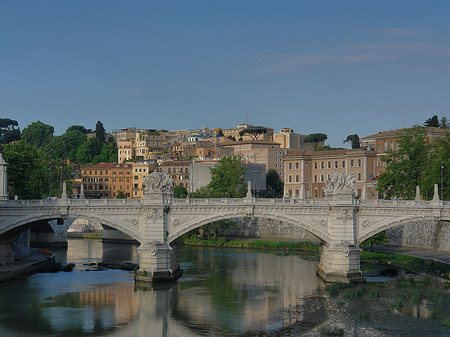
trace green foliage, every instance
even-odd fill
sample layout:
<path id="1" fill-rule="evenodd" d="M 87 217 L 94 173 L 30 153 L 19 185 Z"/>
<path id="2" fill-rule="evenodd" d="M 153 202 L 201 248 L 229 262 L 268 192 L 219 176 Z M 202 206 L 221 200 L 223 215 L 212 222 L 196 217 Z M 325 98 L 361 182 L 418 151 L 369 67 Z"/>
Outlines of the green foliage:
<path id="1" fill-rule="evenodd" d="M 67 165 L 61 160 L 52 160 L 42 151 L 22 140 L 20 141 L 4 145 L 3 155 L 5 160 L 8 164 L 8 193 L 11 198 L 17 195 L 21 199 L 40 199 L 49 196 L 60 196 L 63 181 L 70 181 L 66 190 L 71 191 L 72 167 Z"/>
<path id="2" fill-rule="evenodd" d="M 0 118 L 0 143 L 5 144 L 15 141 L 19 140 L 21 137 L 20 129 L 18 127 L 18 123 L 16 120 L 12 120 L 8 118 Z"/>
<path id="3" fill-rule="evenodd" d="M 118 199 L 126 199 L 127 197 L 125 193 L 123 191 L 119 190 L 118 193 L 117 193 L 115 198 Z"/>
<path id="4" fill-rule="evenodd" d="M 266 184 L 268 188 L 270 196 L 274 197 L 278 197 L 283 195 L 284 184 L 280 177 L 278 173 L 275 169 L 269 169 L 269 170 L 266 175 Z"/>
<path id="5" fill-rule="evenodd" d="M 174 188 L 174 197 L 177 198 L 186 198 L 187 196 L 187 189 L 183 186 L 179 185 Z"/>
<path id="6" fill-rule="evenodd" d="M 94 164 L 97 164 L 101 162 L 105 162 L 109 163 L 118 161 L 118 153 L 117 144 L 114 142 L 116 141 L 112 141 L 108 143 L 103 143 L 100 154 L 98 156 L 94 157 Z"/>
<path id="7" fill-rule="evenodd" d="M 254 140 L 258 139 L 261 134 L 267 133 L 267 128 L 260 126 L 252 126 L 240 131 L 239 134 L 241 137 L 245 134 L 246 134 L 250 135 L 252 140 Z"/>
<path id="8" fill-rule="evenodd" d="M 68 159 L 72 162 L 76 162 L 77 158 L 77 152 L 80 146 L 86 142 L 86 135 L 79 131 L 80 130 L 72 129 L 62 135 L 53 137 L 50 143 L 44 147 L 44 152 L 48 154 L 51 158 Z"/>
<path id="9" fill-rule="evenodd" d="M 74 131 L 78 131 L 85 135 L 89 132 L 88 131 L 84 126 L 78 125 L 72 125 L 74 126 L 70 126 L 66 131 L 67 132 Z"/>
<path id="10" fill-rule="evenodd" d="M 91 138 L 91 139 L 84 143 L 79 147 L 76 155 L 77 163 L 82 165 L 87 164 L 94 164 L 99 162 L 98 160 L 96 163 L 95 157 L 100 155 L 102 147 L 102 143 L 96 138 Z"/>
<path id="11" fill-rule="evenodd" d="M 95 131 L 96 135 L 96 139 L 97 139 L 101 142 L 99 143 L 104 143 L 105 141 L 105 130 L 103 125 L 101 121 L 97 121 Z"/>
<path id="12" fill-rule="evenodd" d="M 26 141 L 26 142 L 39 148 L 49 144 L 53 136 L 54 131 L 54 127 L 50 125 L 44 123 L 38 120 L 39 121 L 33 122 L 22 130 L 22 139 Z"/>
<path id="13" fill-rule="evenodd" d="M 245 170 L 243 166 L 242 166 L 238 157 L 230 156 L 226 156 L 219 160 L 219 164 L 215 167 L 211 169 L 211 181 L 208 185 L 207 189 L 210 194 L 208 197 L 217 197 L 215 198 L 224 197 L 235 198 L 244 197 L 247 192 L 247 186 L 244 180 Z"/>
<path id="14" fill-rule="evenodd" d="M 8 193 L 10 197 L 18 195 L 20 199 L 39 199 L 45 196 L 44 190 L 48 190 L 48 164 L 47 160 L 42 160 L 46 156 L 33 146 L 24 141 L 17 142 L 4 145 L 3 155 L 5 160 L 8 164 Z"/>
<path id="15" fill-rule="evenodd" d="M 304 142 L 309 144 L 313 146 L 314 150 L 315 150 L 318 144 L 325 141 L 328 138 L 326 134 L 320 133 L 317 133 L 313 134 L 309 134 L 306 138 L 305 136 Z"/>
<path id="16" fill-rule="evenodd" d="M 429 118 L 424 122 L 424 126 L 427 127 L 440 127 L 440 124 L 439 119 L 437 115 L 435 115 L 430 118 Z"/>
<path id="17" fill-rule="evenodd" d="M 320 146 L 322 145 L 317 145 L 315 149 L 315 151 L 323 151 L 340 150 L 345 150 L 345 148 L 339 147 L 332 147 L 328 145 Z"/>
<path id="18" fill-rule="evenodd" d="M 370 250 L 372 249 L 373 245 L 383 245 L 387 243 L 388 243 L 388 238 L 384 230 L 381 232 L 374 235 L 368 239 L 361 243 L 361 246 L 370 246 Z"/>
<path id="19" fill-rule="evenodd" d="M 342 143 L 351 142 L 352 149 L 359 149 L 360 147 L 360 139 L 358 135 L 356 134 L 352 134 L 354 135 L 348 135 L 346 139 Z"/>
<path id="20" fill-rule="evenodd" d="M 423 185 L 424 170 L 429 156 L 429 146 L 426 141 L 426 133 L 423 127 L 416 127 L 411 129 L 407 129 L 397 138 L 398 147 L 397 151 L 390 150 L 387 155 L 382 158 L 387 165 L 386 171 L 382 174 L 378 180 L 378 189 L 381 194 L 388 198 L 394 197 L 412 200 L 415 196 L 416 186 Z"/>

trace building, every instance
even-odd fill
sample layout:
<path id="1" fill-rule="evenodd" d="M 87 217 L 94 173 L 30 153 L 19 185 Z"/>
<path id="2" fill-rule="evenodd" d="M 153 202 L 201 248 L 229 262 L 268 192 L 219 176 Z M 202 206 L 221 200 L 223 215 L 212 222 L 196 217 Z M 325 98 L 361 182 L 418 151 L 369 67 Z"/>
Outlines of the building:
<path id="1" fill-rule="evenodd" d="M 288 127 L 286 127 L 281 129 L 279 133 L 275 134 L 273 137 L 274 142 L 280 143 L 280 147 L 285 149 L 308 150 L 314 150 L 312 144 L 304 143 L 304 139 L 308 136 L 304 135 L 295 133 L 293 129 Z M 324 142 L 317 144 L 323 146 Z"/>
<path id="2" fill-rule="evenodd" d="M 81 180 L 84 186 L 84 195 L 88 198 L 115 198 L 120 190 L 128 197 L 131 197 L 132 191 L 132 165 L 130 164 L 102 163 L 81 168 L 82 176 Z"/>
<path id="3" fill-rule="evenodd" d="M 378 199 L 376 179 L 378 172 L 376 162 L 378 154 L 374 151 L 365 151 L 358 149 L 350 150 L 312 151 L 302 150 L 294 154 L 286 155 L 284 163 L 285 165 L 284 196 L 302 199 L 320 199 L 324 197 L 324 192 L 325 184 L 328 178 L 335 173 L 339 172 L 343 172 L 347 174 L 353 174 L 356 179 L 354 187 L 356 195 L 363 199 Z"/>
<path id="4" fill-rule="evenodd" d="M 240 140 L 238 139 L 242 138 L 242 140 L 253 140 L 252 136 L 248 134 L 245 134 L 241 137 L 240 132 L 250 127 L 254 126 L 246 123 L 243 123 L 234 128 L 223 129 L 221 130 L 224 136 L 228 138 L 233 138 L 236 140 Z M 264 127 L 266 128 L 266 132 L 262 134 L 258 135 L 257 139 L 260 140 L 272 141 L 273 139 L 274 130 L 272 128 Z"/>
<path id="5" fill-rule="evenodd" d="M 398 148 L 397 140 L 400 135 L 408 129 L 396 129 L 394 130 L 386 131 L 364 137 L 360 139 L 361 149 L 369 151 L 375 151 L 377 154 L 377 158 L 376 163 L 378 170 L 378 174 L 384 172 L 386 164 L 381 158 L 390 150 L 397 150 Z M 424 129 L 426 132 L 428 141 L 433 141 L 431 140 L 442 137 L 450 130 L 433 127 L 425 127 Z"/>
<path id="6" fill-rule="evenodd" d="M 232 148 L 235 156 L 239 156 L 243 161 L 265 165 L 267 171 L 270 169 L 275 169 L 283 180 L 284 174 L 284 168 L 283 160 L 286 153 L 288 153 L 288 149 L 281 149 L 279 143 L 265 140 L 249 140 L 245 141 L 234 142 L 221 145 L 221 148 Z"/>
<path id="7" fill-rule="evenodd" d="M 210 183 L 212 177 L 210 169 L 216 167 L 218 164 L 218 160 L 205 160 L 201 161 L 192 161 L 190 164 L 190 170 L 189 193 L 193 193 Z M 245 182 L 251 181 L 253 194 L 258 194 L 266 190 L 266 169 L 264 164 L 258 164 L 246 162 L 241 162 L 241 164 L 245 169 L 245 176 L 244 178 Z"/>
<path id="8" fill-rule="evenodd" d="M 176 161 L 166 161 L 161 164 L 158 169 L 160 171 L 166 171 L 170 175 L 174 182 L 174 187 L 179 186 L 185 187 L 187 189 L 189 188 L 190 170 L 190 162 L 188 161 L 174 160 Z"/>
<path id="9" fill-rule="evenodd" d="M 142 162 L 132 163 L 133 179 L 133 190 L 132 197 L 137 198 L 143 198 L 144 196 L 143 189 L 143 185 L 144 177 L 148 176 L 152 172 L 158 167 L 155 161 L 151 163 L 147 162 Z"/>
<path id="10" fill-rule="evenodd" d="M 81 181 L 84 186 L 84 194 L 86 198 L 110 198 L 111 196 L 110 173 L 110 169 L 116 164 L 112 163 L 98 163 L 100 164 L 85 167 L 81 168 Z"/>

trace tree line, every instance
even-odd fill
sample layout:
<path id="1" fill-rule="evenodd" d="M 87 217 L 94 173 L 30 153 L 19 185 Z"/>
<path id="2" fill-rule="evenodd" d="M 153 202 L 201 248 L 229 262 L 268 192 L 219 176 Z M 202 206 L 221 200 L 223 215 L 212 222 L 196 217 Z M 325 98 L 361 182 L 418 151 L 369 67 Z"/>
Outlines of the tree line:
<path id="1" fill-rule="evenodd" d="M 60 196 L 62 189 L 62 184 L 65 180 L 68 184 L 67 190 L 71 191 L 71 182 L 74 176 L 74 172 L 71 162 L 82 165 L 95 164 L 102 162 L 117 162 L 117 147 L 114 141 L 105 142 L 105 130 L 102 122 L 97 121 L 95 131 L 96 136 L 88 140 L 86 135 L 94 131 L 78 125 L 69 127 L 64 134 L 54 137 L 54 127 L 40 121 L 32 122 L 21 131 L 17 121 L 7 118 L 0 118 L 0 140 L 3 156 L 8 165 L 8 193 L 11 198 L 16 195 L 21 199 L 39 199 L 51 196 Z"/>

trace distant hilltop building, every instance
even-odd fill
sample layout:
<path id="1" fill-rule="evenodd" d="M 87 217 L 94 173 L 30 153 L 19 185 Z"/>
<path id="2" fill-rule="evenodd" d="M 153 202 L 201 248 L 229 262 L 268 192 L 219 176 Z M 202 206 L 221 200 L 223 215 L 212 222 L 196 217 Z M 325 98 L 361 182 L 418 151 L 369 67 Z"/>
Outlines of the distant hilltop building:
<path id="1" fill-rule="evenodd" d="M 313 150 L 312 144 L 304 143 L 304 139 L 308 136 L 306 135 L 294 133 L 294 129 L 288 127 L 284 127 L 278 133 L 273 136 L 273 141 L 279 143 L 281 148 L 287 149 L 306 150 Z M 325 142 L 322 142 L 317 145 L 323 146 Z"/>

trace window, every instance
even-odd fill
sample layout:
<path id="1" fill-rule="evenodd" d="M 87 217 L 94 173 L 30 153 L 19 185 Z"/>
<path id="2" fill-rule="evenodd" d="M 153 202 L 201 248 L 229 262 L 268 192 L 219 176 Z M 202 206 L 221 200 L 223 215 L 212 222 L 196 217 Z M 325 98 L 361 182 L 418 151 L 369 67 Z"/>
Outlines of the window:
<path id="1" fill-rule="evenodd" d="M 316 175 L 314 175 L 314 182 L 318 183 L 317 182 L 318 180 L 318 176 Z"/>
<path id="2" fill-rule="evenodd" d="M 321 168 L 324 169 L 324 162 L 321 162 Z"/>
<path id="3" fill-rule="evenodd" d="M 328 161 L 328 169 L 331 169 L 331 161 Z"/>
<path id="4" fill-rule="evenodd" d="M 288 165 L 290 171 L 292 168 L 292 163 L 290 163 Z"/>
<path id="5" fill-rule="evenodd" d="M 358 167 L 361 167 L 361 159 L 358 159 Z"/>
<path id="6" fill-rule="evenodd" d="M 299 169 L 299 164 L 300 163 L 296 162 L 296 169 Z"/>
<path id="7" fill-rule="evenodd" d="M 321 182 L 324 182 L 324 175 L 322 175 L 320 176 Z"/>
<path id="8" fill-rule="evenodd" d="M 362 180 L 361 177 L 362 176 L 360 172 L 358 174 L 358 181 L 361 181 Z"/>
<path id="9" fill-rule="evenodd" d="M 170 175 L 171 171 L 171 168 L 168 168 L 168 172 Z"/>
<path id="10" fill-rule="evenodd" d="M 324 189 L 322 189 L 321 192 L 322 197 L 325 197 Z"/>
<path id="11" fill-rule="evenodd" d="M 350 162 L 350 167 L 353 167 L 354 166 L 354 162 L 353 158 Z"/>
<path id="12" fill-rule="evenodd" d="M 298 182 L 299 182 L 299 175 L 296 175 L 295 177 L 295 181 Z"/>
<path id="13" fill-rule="evenodd" d="M 288 182 L 292 182 L 292 177 L 290 174 L 288 177 Z"/>
<path id="14" fill-rule="evenodd" d="M 338 168 L 338 161 L 335 161 L 335 168 Z"/>
<path id="15" fill-rule="evenodd" d="M 315 189 L 314 192 L 314 197 L 317 198 L 318 198 L 318 189 Z"/>
<path id="16" fill-rule="evenodd" d="M 314 163 L 314 168 L 317 169 L 318 167 L 317 162 Z"/>
<path id="17" fill-rule="evenodd" d="M 343 159 L 342 164 L 342 168 L 345 168 L 345 161 Z"/>
<path id="18" fill-rule="evenodd" d="M 361 189 L 358 189 L 357 191 L 357 195 L 361 197 L 362 193 Z"/>
<path id="19" fill-rule="evenodd" d="M 298 197 L 299 197 L 299 191 L 297 188 L 295 191 L 295 196 Z"/>

